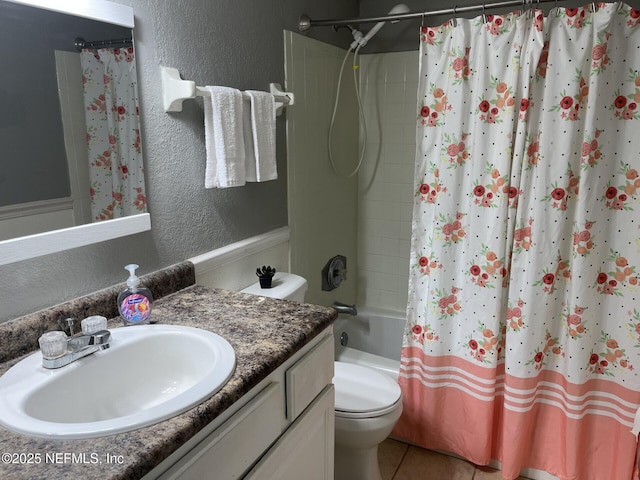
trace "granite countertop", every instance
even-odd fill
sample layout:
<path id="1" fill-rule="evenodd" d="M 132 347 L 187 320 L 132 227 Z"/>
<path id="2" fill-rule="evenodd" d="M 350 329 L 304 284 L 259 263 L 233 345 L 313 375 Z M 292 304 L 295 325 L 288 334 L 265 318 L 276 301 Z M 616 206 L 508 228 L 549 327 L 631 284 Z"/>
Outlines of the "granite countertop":
<path id="1" fill-rule="evenodd" d="M 164 297 L 154 303 L 152 318 L 159 323 L 192 326 L 215 332 L 228 340 L 236 352 L 236 369 L 228 383 L 216 394 L 198 406 L 169 420 L 131 432 L 94 439 L 80 440 L 48 440 L 17 434 L 0 427 L 0 454 L 4 454 L 0 463 L 0 476 L 3 480 L 14 479 L 138 479 L 142 477 L 203 428 L 333 322 L 338 315 L 333 309 L 312 305 L 220 290 L 194 285 Z M 0 375 L 18 361 L 20 357 L 0 364 Z M 120 319 L 111 319 L 110 328 L 121 325 Z M 6 454 L 14 454 L 8 463 Z"/>

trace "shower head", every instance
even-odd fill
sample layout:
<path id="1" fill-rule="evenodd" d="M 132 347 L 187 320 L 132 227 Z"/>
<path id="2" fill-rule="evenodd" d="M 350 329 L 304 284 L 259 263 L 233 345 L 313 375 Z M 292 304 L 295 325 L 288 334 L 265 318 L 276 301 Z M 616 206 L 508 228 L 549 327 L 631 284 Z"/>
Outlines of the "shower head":
<path id="1" fill-rule="evenodd" d="M 366 45 L 371 38 L 383 27 L 386 22 L 378 22 L 371 29 L 368 33 L 361 38 L 358 42 L 361 47 Z M 390 15 L 409 13 L 409 9 L 406 5 L 402 4 L 398 4 L 391 9 L 388 13 Z M 391 22 L 393 23 L 398 22 L 397 21 Z"/>

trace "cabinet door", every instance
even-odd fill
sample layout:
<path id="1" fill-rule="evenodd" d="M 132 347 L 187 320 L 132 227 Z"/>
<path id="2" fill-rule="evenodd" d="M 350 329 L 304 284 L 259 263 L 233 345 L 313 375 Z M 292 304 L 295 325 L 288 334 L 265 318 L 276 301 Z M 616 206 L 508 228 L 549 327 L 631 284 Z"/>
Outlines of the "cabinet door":
<path id="1" fill-rule="evenodd" d="M 327 385 L 331 384 L 334 374 L 334 355 L 335 347 L 333 335 L 329 335 L 301 359 L 288 369 L 285 376 L 286 380 L 287 420 L 294 421 L 322 391 Z"/>
<path id="2" fill-rule="evenodd" d="M 248 480 L 332 480 L 334 475 L 334 386 L 329 384 L 309 407 L 292 425 L 249 473 L 244 479 Z"/>

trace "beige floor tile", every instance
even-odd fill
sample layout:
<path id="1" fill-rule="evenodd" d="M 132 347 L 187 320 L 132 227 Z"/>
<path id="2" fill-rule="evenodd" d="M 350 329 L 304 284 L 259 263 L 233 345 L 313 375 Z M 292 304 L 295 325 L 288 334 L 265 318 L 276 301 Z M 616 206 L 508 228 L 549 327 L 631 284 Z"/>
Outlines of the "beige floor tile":
<path id="1" fill-rule="evenodd" d="M 503 480 L 503 478 L 500 471 L 490 467 L 482 466 L 477 466 L 476 469 L 475 475 L 472 480 Z M 530 480 L 525 477 L 520 476 L 515 480 Z"/>
<path id="2" fill-rule="evenodd" d="M 394 475 L 400 464 L 409 446 L 408 444 L 387 438 L 383 443 L 379 445 L 378 452 L 378 458 L 381 474 L 383 480 L 392 480 Z"/>
<path id="3" fill-rule="evenodd" d="M 500 471 L 489 467 L 479 466 L 476 468 L 475 475 L 473 480 L 503 480 L 503 478 Z"/>
<path id="4" fill-rule="evenodd" d="M 473 480 L 475 469 L 473 465 L 463 460 L 434 452 L 410 446 L 393 480 Z"/>

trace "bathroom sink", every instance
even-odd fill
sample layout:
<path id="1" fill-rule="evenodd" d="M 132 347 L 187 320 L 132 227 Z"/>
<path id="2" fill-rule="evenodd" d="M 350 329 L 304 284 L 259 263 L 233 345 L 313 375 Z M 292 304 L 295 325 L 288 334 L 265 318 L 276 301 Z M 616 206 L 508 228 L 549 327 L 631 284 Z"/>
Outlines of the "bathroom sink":
<path id="1" fill-rule="evenodd" d="M 235 368 L 235 351 L 225 339 L 214 333 L 195 328 L 171 325 L 146 325 L 111 329 L 110 348 L 95 353 L 59 369 L 49 370 L 42 367 L 42 356 L 39 351 L 22 360 L 0 377 L 0 424 L 13 431 L 42 438 L 76 439 L 100 437 L 130 431 L 162 421 L 184 412 L 202 402 L 222 388 L 230 378 Z"/>

